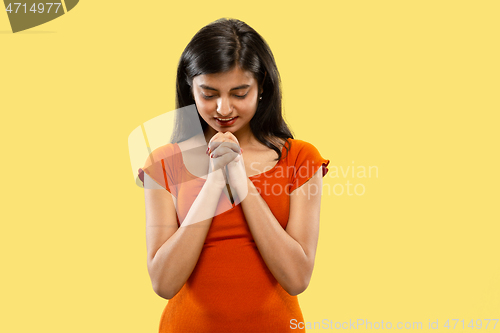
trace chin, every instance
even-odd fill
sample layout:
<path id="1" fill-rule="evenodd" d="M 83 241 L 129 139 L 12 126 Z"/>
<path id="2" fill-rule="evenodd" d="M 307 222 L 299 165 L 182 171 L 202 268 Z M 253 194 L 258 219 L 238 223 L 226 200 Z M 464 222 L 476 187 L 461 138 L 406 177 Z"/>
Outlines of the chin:
<path id="1" fill-rule="evenodd" d="M 220 132 L 226 133 L 224 132 L 230 132 L 234 134 L 237 130 L 229 128 L 222 128 L 221 127 Z"/>

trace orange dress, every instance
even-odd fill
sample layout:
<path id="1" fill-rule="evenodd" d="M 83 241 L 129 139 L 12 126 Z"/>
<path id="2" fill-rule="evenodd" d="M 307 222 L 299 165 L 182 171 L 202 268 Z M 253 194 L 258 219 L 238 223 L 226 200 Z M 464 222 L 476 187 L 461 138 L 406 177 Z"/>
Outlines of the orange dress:
<path id="1" fill-rule="evenodd" d="M 297 297 L 287 293 L 276 280 L 264 262 L 250 232 L 240 204 L 233 205 L 226 195 L 222 193 L 201 253 L 195 268 L 188 280 L 177 294 L 168 301 L 160 319 L 159 332 L 192 333 L 257 332 L 306 332 L 290 324 L 304 321 Z M 283 147 L 281 160 L 271 169 L 263 173 L 249 177 L 282 227 L 286 228 L 289 216 L 289 193 L 301 186 L 321 168 L 325 176 L 328 170 L 329 160 L 324 159 L 313 145 L 305 141 L 294 139 L 287 139 L 289 152 Z M 182 161 L 182 155 L 178 145 L 174 143 L 163 146 L 155 150 L 143 168 L 139 170 L 139 177 L 142 181 L 144 171 L 177 198 L 177 220 L 179 227 L 206 180 L 190 174 Z"/>

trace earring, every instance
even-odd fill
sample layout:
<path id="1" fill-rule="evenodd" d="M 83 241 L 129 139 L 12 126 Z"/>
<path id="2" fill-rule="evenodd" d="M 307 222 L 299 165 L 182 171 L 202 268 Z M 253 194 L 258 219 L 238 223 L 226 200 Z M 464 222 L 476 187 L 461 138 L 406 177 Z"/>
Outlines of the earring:
<path id="1" fill-rule="evenodd" d="M 262 100 L 262 96 L 261 97 L 260 95 L 259 100 Z"/>

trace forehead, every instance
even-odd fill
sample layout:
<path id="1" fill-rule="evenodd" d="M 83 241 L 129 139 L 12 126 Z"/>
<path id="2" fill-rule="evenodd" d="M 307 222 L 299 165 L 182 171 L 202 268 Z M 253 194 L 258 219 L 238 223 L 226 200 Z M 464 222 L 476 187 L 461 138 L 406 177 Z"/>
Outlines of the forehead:
<path id="1" fill-rule="evenodd" d="M 193 78 L 193 83 L 197 86 L 202 84 L 208 86 L 221 90 L 228 89 L 239 86 L 244 85 L 253 85 L 257 83 L 253 75 L 250 71 L 246 71 L 237 66 L 231 70 L 227 72 L 199 75 Z"/>

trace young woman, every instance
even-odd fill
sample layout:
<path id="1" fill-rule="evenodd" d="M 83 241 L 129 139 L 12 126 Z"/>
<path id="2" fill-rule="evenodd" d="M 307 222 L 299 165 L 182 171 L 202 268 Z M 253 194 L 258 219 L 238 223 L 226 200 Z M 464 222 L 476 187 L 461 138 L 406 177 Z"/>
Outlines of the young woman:
<path id="1" fill-rule="evenodd" d="M 304 332 L 297 323 L 304 322 L 297 296 L 307 288 L 312 274 L 318 238 L 322 181 L 329 160 L 324 159 L 312 144 L 294 139 L 282 116 L 280 79 L 273 55 L 263 38 L 245 23 L 232 19 L 221 19 L 204 27 L 195 35 L 182 54 L 177 71 L 177 107 L 182 110 L 191 105 L 196 105 L 196 121 L 177 110 L 175 132 L 170 143 L 155 150 L 144 167 L 139 170 L 139 176 L 144 183 L 146 208 L 148 268 L 154 291 L 168 301 L 160 320 L 160 332 L 253 332 Z M 200 133 L 192 130 L 201 124 Z"/>

